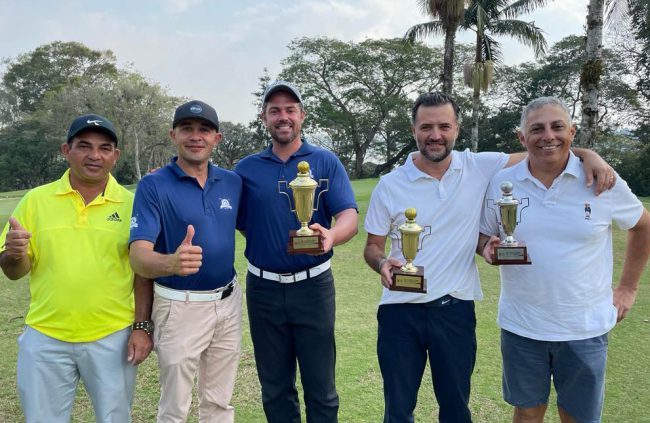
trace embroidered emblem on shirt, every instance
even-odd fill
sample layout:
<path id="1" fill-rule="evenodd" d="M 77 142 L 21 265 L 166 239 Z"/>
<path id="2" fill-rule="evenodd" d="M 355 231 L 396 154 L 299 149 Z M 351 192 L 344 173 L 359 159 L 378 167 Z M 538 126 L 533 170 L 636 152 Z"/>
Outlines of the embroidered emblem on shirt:
<path id="1" fill-rule="evenodd" d="M 118 213 L 116 212 L 113 213 L 105 219 L 108 221 L 120 222 L 122 221 Z"/>
<path id="2" fill-rule="evenodd" d="M 232 207 L 228 199 L 221 199 L 221 202 L 220 209 L 232 209 Z"/>
<path id="3" fill-rule="evenodd" d="M 585 220 L 591 220 L 591 208 L 590 203 L 584 203 Z"/>
<path id="4" fill-rule="evenodd" d="M 130 221 L 130 229 L 137 228 L 138 228 L 137 217 L 133 216 Z"/>

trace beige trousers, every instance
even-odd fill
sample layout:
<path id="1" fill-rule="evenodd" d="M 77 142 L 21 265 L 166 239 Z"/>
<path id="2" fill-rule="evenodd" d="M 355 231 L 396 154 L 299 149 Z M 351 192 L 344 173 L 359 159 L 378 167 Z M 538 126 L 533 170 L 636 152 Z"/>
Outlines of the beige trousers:
<path id="1" fill-rule="evenodd" d="M 191 402 L 194 379 L 198 371 L 199 422 L 204 423 L 234 423 L 234 408 L 229 404 L 232 396 L 241 347 L 242 329 L 242 291 L 236 283 L 231 296 L 221 300 L 201 302 L 190 302 L 170 300 L 154 294 L 152 317 L 155 325 L 154 338 L 154 347 L 157 352 L 160 370 L 161 395 L 159 404 L 158 423 L 181 423 L 186 422 Z"/>

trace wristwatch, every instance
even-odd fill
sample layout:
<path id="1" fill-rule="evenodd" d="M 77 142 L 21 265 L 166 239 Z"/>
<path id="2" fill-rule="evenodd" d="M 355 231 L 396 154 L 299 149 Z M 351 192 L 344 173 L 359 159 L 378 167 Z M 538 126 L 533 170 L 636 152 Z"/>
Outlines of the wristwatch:
<path id="1" fill-rule="evenodd" d="M 147 334 L 151 335 L 153 333 L 154 329 L 154 325 L 153 321 L 147 320 L 139 322 L 134 322 L 132 326 L 132 330 L 144 330 Z"/>

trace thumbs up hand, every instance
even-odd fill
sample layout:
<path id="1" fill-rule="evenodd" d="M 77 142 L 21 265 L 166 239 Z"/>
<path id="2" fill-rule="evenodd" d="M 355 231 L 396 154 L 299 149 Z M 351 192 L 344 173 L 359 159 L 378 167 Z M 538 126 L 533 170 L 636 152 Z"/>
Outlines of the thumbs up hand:
<path id="1" fill-rule="evenodd" d="M 14 217 L 10 217 L 9 222 L 10 230 L 6 233 L 5 245 L 6 253 L 9 258 L 16 261 L 21 260 L 27 256 L 29 241 L 31 237 L 31 233 L 21 226 L 17 219 Z"/>
<path id="2" fill-rule="evenodd" d="M 193 225 L 188 225 L 186 235 L 174 254 L 174 274 L 181 276 L 185 276 L 197 273 L 202 263 L 202 248 L 199 246 L 192 245 L 192 240 L 195 233 Z"/>

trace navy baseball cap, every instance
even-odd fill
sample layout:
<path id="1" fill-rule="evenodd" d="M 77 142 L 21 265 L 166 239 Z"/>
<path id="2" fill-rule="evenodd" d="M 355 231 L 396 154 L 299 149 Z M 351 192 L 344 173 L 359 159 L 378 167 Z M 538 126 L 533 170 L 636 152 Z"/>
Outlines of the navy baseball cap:
<path id="1" fill-rule="evenodd" d="M 263 96 L 263 103 L 266 103 L 271 96 L 272 95 L 277 92 L 282 91 L 289 93 L 297 99 L 299 103 L 303 103 L 301 95 L 298 89 L 294 86 L 288 82 L 281 80 L 276 80 L 267 86 Z"/>
<path id="2" fill-rule="evenodd" d="M 214 108 L 204 102 L 197 100 L 192 100 L 178 107 L 175 112 L 172 127 L 175 128 L 182 120 L 189 119 L 199 119 L 205 121 L 215 128 L 218 132 L 219 128 L 219 123 L 217 114 Z"/>
<path id="3" fill-rule="evenodd" d="M 94 114 L 87 114 L 78 117 L 73 121 L 69 128 L 67 138 L 67 142 L 70 142 L 75 136 L 84 131 L 103 132 L 110 136 L 117 146 L 118 140 L 115 128 L 112 122 L 100 115 Z"/>

